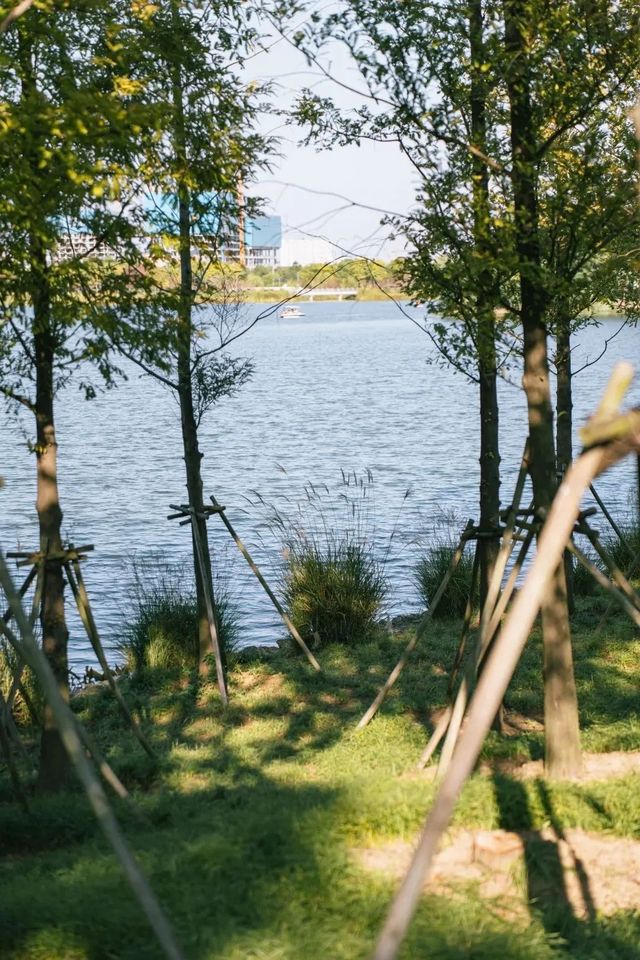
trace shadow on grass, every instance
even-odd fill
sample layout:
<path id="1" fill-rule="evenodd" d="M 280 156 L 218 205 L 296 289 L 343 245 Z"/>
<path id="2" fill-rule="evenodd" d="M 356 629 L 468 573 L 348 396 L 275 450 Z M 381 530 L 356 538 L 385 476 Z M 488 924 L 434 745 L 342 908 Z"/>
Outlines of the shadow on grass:
<path id="1" fill-rule="evenodd" d="M 317 960 L 354 960 L 368 956 L 391 895 L 393 884 L 366 877 L 349 858 L 349 841 L 375 831 L 374 818 L 385 816 L 384 830 L 422 817 L 420 782 L 383 786 L 396 809 L 383 814 L 369 804 L 371 791 L 378 792 L 377 767 L 363 786 L 342 780 L 344 769 L 366 770 L 368 756 L 387 750 L 398 729 L 408 733 L 403 752 L 397 752 L 399 770 L 429 726 L 432 711 L 443 702 L 457 637 L 457 624 L 438 625 L 412 660 L 382 711 L 383 720 L 362 739 L 352 730 L 392 667 L 408 637 L 384 638 L 361 648 L 324 650 L 323 673 L 316 675 L 296 656 L 236 665 L 231 676 L 231 705 L 223 711 L 213 687 L 201 687 L 188 676 L 173 679 L 151 674 L 137 682 L 119 681 L 149 733 L 161 758 L 157 767 L 142 753 L 108 693 L 99 690 L 79 699 L 76 706 L 116 770 L 134 792 L 148 823 L 141 825 L 122 804 L 117 813 L 160 899 L 170 914 L 187 957 L 203 960 Z M 0 924 L 3 956 L 11 960 L 152 960 L 158 951 L 81 794 L 36 799 L 31 819 L 3 800 L 0 792 L 0 840 L 6 856 L 0 867 Z M 608 920 L 575 918 L 569 908 L 557 851 L 546 841 L 527 850 L 527 874 L 537 934 L 533 938 L 488 917 L 481 903 L 452 904 L 430 897 L 421 905 L 403 957 L 459 960 L 463 957 L 512 960 L 550 960 L 557 937 L 564 937 L 571 955 L 589 960 L 638 960 L 639 921 L 626 915 Z M 525 785 L 496 776 L 494 781 L 502 826 L 528 830 L 535 823 Z M 538 663 L 533 646 L 513 689 L 526 691 Z M 326 757 L 342 740 L 346 745 L 341 767 L 326 765 Z M 553 797 L 543 792 L 534 800 L 554 824 Z M 541 738 L 525 735 L 514 739 L 517 749 L 532 751 Z M 606 722 L 615 707 L 604 704 L 601 719 Z M 314 780 L 314 764 L 324 765 L 321 778 Z M 616 660 L 603 666 L 614 675 L 619 668 Z"/>
<path id="2" fill-rule="evenodd" d="M 306 825 L 327 810 L 332 792 L 317 786 L 287 787 L 269 780 L 256 769 L 235 770 L 235 783 L 185 792 L 168 791 L 144 798 L 142 805 L 150 824 L 142 828 L 120 807 L 119 814 L 131 842 L 188 955 L 226 957 L 228 943 L 242 935 L 251 939 L 255 930 L 275 928 L 292 876 L 304 877 L 310 897 L 317 896 L 325 880 L 317 863 L 312 829 Z M 0 920 L 4 957 L 80 957 L 95 960 L 106 958 L 156 958 L 159 950 L 109 851 L 95 832 L 80 848 L 60 850 L 34 862 L 23 859 L 5 862 L 0 873 L 4 893 L 0 900 Z M 59 952 L 55 942 L 61 931 L 68 933 L 67 952 Z M 77 952 L 68 949 L 76 941 Z"/>
<path id="3" fill-rule="evenodd" d="M 540 920 L 552 941 L 563 944 L 567 954 L 585 960 L 637 960 L 640 956 L 640 914 L 623 911 L 610 918 L 599 916 L 596 909 L 592 884 L 584 864 L 567 841 L 560 818 L 556 814 L 551 793 L 546 783 L 540 780 L 535 782 L 536 799 L 543 808 L 548 829 L 544 835 L 534 829 L 535 818 L 530 807 L 530 799 L 524 784 L 496 774 L 493 779 L 499 814 L 499 825 L 502 829 L 523 832 L 525 836 L 525 870 L 528 899 L 532 916 Z M 581 908 L 576 910 L 576 893 L 570 898 L 560 848 L 561 842 L 572 857 L 571 871 L 577 883 Z"/>

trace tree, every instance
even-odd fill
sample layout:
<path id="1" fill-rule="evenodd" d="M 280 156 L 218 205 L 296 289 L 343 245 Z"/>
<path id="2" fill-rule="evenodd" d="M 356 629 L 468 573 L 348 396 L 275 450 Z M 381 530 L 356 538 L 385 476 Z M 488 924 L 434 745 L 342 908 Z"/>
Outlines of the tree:
<path id="1" fill-rule="evenodd" d="M 364 137 L 398 143 L 420 177 L 419 205 L 411 221 L 395 223 L 416 247 L 407 264 L 415 298 L 430 297 L 443 318 L 428 331 L 444 358 L 481 383 L 481 437 L 486 483 L 481 482 L 482 521 L 495 517 L 497 449 L 492 444 L 494 372 L 504 338 L 507 356 L 514 348 L 514 325 L 521 323 L 524 382 L 529 418 L 530 464 L 536 509 L 542 516 L 556 489 L 556 469 L 547 341 L 550 324 L 557 318 L 560 335 L 579 300 L 587 306 L 620 269 L 625 255 L 615 225 L 623 219 L 621 198 L 628 193 L 628 165 L 615 200 L 592 212 L 593 186 L 599 174 L 627 161 L 606 162 L 606 148 L 590 159 L 588 178 L 575 177 L 569 190 L 562 180 L 563 158 L 578 143 L 587 158 L 613 123 L 616 99 L 632 89 L 637 67 L 633 5 L 574 0 L 552 5 L 531 0 L 480 3 L 475 0 L 457 0 L 429 7 L 411 2 L 393 6 L 374 0 L 354 0 L 328 19 L 323 37 L 336 37 L 346 43 L 365 83 L 364 95 L 371 103 L 344 116 L 329 99 L 307 94 L 300 103 L 298 117 L 311 125 L 312 135 L 349 142 Z M 543 614 L 545 658 L 545 715 L 548 769 L 552 775 L 575 775 L 580 765 L 578 721 L 564 580 L 559 570 Z M 494 308 L 505 308 L 508 323 L 496 326 Z M 308 55 L 329 76 L 313 48 Z M 607 188 L 599 186 L 600 201 Z"/>
<path id="2" fill-rule="evenodd" d="M 555 5 L 552 10 L 534 0 L 505 0 L 503 7 L 505 50 L 505 80 L 509 102 L 512 189 L 514 208 L 514 244 L 518 267 L 524 362 L 524 386 L 527 397 L 534 504 L 540 515 L 547 512 L 556 489 L 553 414 L 549 379 L 547 315 L 553 287 L 544 268 L 542 254 L 543 234 L 540 217 L 541 165 L 571 132 L 585 139 L 585 131 L 602 131 L 597 106 L 610 101 L 614 90 L 620 91 L 632 79 L 634 58 L 629 43 L 633 28 L 633 11 L 626 4 L 618 4 L 614 12 L 607 3 L 567 3 Z M 570 777 L 578 775 L 581 765 L 577 703 L 573 670 L 564 567 L 558 568 L 542 608 L 545 690 L 546 766 L 551 776 Z M 588 225 L 582 208 L 572 225 L 577 235 L 583 236 Z"/>
<path id="3" fill-rule="evenodd" d="M 67 632 L 62 565 L 62 512 L 58 489 L 58 441 L 55 422 L 56 398 L 61 388 L 80 370 L 80 386 L 90 398 L 97 388 L 92 372 L 109 387 L 118 375 L 110 346 L 113 330 L 123 324 L 118 336 L 137 344 L 142 353 L 156 352 L 162 342 L 161 330 L 123 323 L 136 298 L 127 275 L 96 255 L 98 246 L 135 251 L 133 221 L 120 215 L 128 199 L 122 192 L 123 178 L 132 156 L 132 139 L 148 117 L 128 96 L 128 79 L 115 40 L 116 28 L 99 3 L 87 3 L 81 11 L 27 11 L 1 38 L 0 74 L 3 93 L 0 127 L 0 152 L 3 175 L 0 190 L 0 247 L 3 253 L 0 274 L 0 391 L 14 409 L 26 410 L 34 418 L 38 516 L 40 549 L 46 557 L 40 618 L 44 650 L 64 697 L 68 696 Z M 45 708 L 39 780 L 43 789 L 59 789 L 67 780 L 68 762 L 49 706 Z M 73 250 L 78 237 L 91 238 L 88 249 Z"/>
<path id="4" fill-rule="evenodd" d="M 555 338 L 554 364 L 557 377 L 556 410 L 556 441 L 558 472 L 564 473 L 572 459 L 572 337 L 583 327 L 594 322 L 594 305 L 605 304 L 615 311 L 623 311 L 627 321 L 634 321 L 638 313 L 638 276 L 634 265 L 639 217 L 635 193 L 634 138 L 628 115 L 632 90 L 617 92 L 614 102 L 608 100 L 593 110 L 588 123 L 567 132 L 552 151 L 543 157 L 539 172 L 541 215 L 541 257 L 547 280 L 548 296 L 546 323 Z"/>
<path id="5" fill-rule="evenodd" d="M 320 39 L 338 39 L 347 46 L 365 83 L 367 103 L 345 116 L 330 100 L 305 91 L 298 106 L 298 119 L 310 126 L 312 138 L 329 143 L 368 139 L 398 144 L 418 177 L 418 205 L 408 220 L 394 220 L 395 229 L 408 238 L 414 251 L 403 260 L 402 276 L 416 301 L 428 301 L 434 312 L 447 320 L 426 327 L 441 356 L 478 385 L 480 408 L 480 526 L 485 534 L 480 541 L 482 595 L 486 595 L 499 545 L 500 468 L 497 381 L 507 324 L 497 324 L 496 310 L 504 306 L 500 288 L 506 269 L 496 254 L 504 221 L 500 193 L 491 181 L 500 175 L 500 163 L 487 163 L 488 152 L 496 145 L 490 113 L 495 110 L 496 70 L 492 55 L 496 39 L 486 35 L 485 14 L 481 0 L 428 6 L 412 2 L 391 6 L 378 0 L 352 0 L 326 20 Z M 300 46 L 318 63 L 318 39 L 313 25 L 307 37 L 299 38 Z"/>
<path id="6" fill-rule="evenodd" d="M 203 672 L 211 646 L 206 594 L 212 595 L 211 562 L 203 510 L 203 488 L 198 427 L 205 412 L 218 400 L 235 392 L 250 377 L 251 364 L 225 355 L 225 348 L 254 323 L 246 324 L 238 309 L 240 298 L 235 266 L 224 266 L 224 255 L 237 257 L 243 241 L 243 222 L 255 209 L 255 203 L 244 200 L 244 187 L 259 166 L 267 164 L 271 147 L 255 129 L 262 91 L 243 83 L 240 68 L 256 37 L 247 12 L 241 3 L 205 3 L 170 0 L 146 7 L 143 18 L 132 20 L 131 29 L 140 52 L 134 77 L 140 85 L 142 100 L 158 111 L 163 120 L 157 137 L 148 139 L 140 159 L 139 193 L 146 198 L 147 233 L 151 235 L 144 281 L 157 314 L 173 337 L 169 363 L 151 364 L 125 343 L 122 351 L 175 392 L 179 402 L 188 500 L 205 554 L 204 582 L 194 540 L 194 569 L 198 608 L 198 661 Z"/>

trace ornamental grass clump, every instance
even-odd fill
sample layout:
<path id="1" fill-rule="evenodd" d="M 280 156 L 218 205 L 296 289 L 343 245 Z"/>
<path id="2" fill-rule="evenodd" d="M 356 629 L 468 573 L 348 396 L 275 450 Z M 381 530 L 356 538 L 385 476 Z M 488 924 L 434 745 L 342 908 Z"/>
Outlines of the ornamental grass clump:
<path id="1" fill-rule="evenodd" d="M 608 556 L 630 581 L 637 591 L 640 587 L 640 524 L 633 518 L 618 525 L 624 539 L 622 541 L 614 531 L 604 533 L 599 539 Z M 603 588 L 598 585 L 592 575 L 579 563 L 574 560 L 574 573 L 573 588 L 576 596 L 591 596 L 603 593 Z M 612 575 L 593 547 L 583 542 L 579 544 L 583 551 L 596 566 L 612 580 Z"/>
<path id="2" fill-rule="evenodd" d="M 355 644 L 366 640 L 373 631 L 385 597 L 385 578 L 370 546 L 350 539 L 349 535 L 336 534 L 321 545 L 303 538 L 289 549 L 284 589 L 285 601 L 292 621 L 303 636 L 318 638 L 322 644 L 331 643 Z"/>
<path id="3" fill-rule="evenodd" d="M 627 575 L 637 589 L 640 582 L 640 523 L 634 519 L 620 526 L 620 530 L 623 536 L 624 542 L 614 532 L 602 538 L 602 545 L 620 570 Z"/>
<path id="4" fill-rule="evenodd" d="M 414 578 L 420 598 L 425 608 L 428 609 L 449 568 L 454 553 L 458 545 L 451 536 L 440 535 L 432 543 L 426 554 L 416 564 Z M 435 618 L 458 618 L 464 615 L 468 599 L 472 588 L 473 562 L 472 548 L 468 545 L 439 602 L 434 614 Z M 476 607 L 479 601 L 477 588 L 474 587 L 473 603 Z"/>
<path id="5" fill-rule="evenodd" d="M 167 671 L 195 667 L 198 656 L 198 618 L 195 594 L 188 580 L 185 585 L 185 573 L 182 567 L 155 562 L 135 567 L 133 591 L 134 614 L 118 646 L 128 668 L 136 674 L 149 670 Z M 217 582 L 215 592 L 217 629 L 221 647 L 227 654 L 237 646 L 239 633 L 239 621 L 237 613 L 224 586 Z"/>
<path id="6" fill-rule="evenodd" d="M 373 476 L 369 471 L 364 477 L 343 473 L 336 491 L 309 483 L 304 489 L 304 499 L 296 505 L 295 514 L 286 516 L 273 507 L 268 525 L 282 543 L 284 561 L 281 578 L 283 598 L 289 616 L 303 637 L 311 643 L 357 644 L 367 640 L 372 634 L 380 617 L 387 590 L 385 566 L 390 544 L 382 549 L 376 541 L 373 519 Z"/>
<path id="7" fill-rule="evenodd" d="M 21 673 L 21 682 L 14 696 L 12 704 L 12 718 L 18 726 L 41 722 L 43 700 L 39 684 L 30 667 L 24 666 Z M 5 702 L 8 700 L 15 677 L 19 671 L 19 662 L 14 650 L 0 638 L 0 689 Z"/>

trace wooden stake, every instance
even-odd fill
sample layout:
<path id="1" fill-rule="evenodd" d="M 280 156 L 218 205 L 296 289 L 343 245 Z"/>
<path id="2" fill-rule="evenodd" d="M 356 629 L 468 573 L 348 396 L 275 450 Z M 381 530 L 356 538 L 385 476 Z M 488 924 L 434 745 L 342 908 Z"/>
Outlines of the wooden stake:
<path id="1" fill-rule="evenodd" d="M 528 531 L 523 541 L 518 555 L 493 613 L 488 629 L 488 637 L 493 638 L 499 626 L 508 604 L 511 598 L 527 554 L 532 544 L 535 533 L 534 529 Z"/>
<path id="2" fill-rule="evenodd" d="M 132 714 L 124 698 L 107 661 L 91 609 L 88 596 L 82 576 L 79 559 L 68 562 L 64 562 L 63 566 L 77 606 L 84 627 L 98 661 L 123 714 L 141 745 L 150 757 L 155 760 L 156 756 Z"/>
<path id="3" fill-rule="evenodd" d="M 357 725 L 357 730 L 365 727 L 375 715 L 390 690 L 397 680 L 409 659 L 418 642 L 422 639 L 433 617 L 451 579 L 460 562 L 467 542 L 473 536 L 473 522 L 470 518 L 467 524 L 452 558 L 447 571 L 428 609 L 422 618 L 414 636 L 408 643 L 400 658 L 374 700 Z"/>
<path id="4" fill-rule="evenodd" d="M 215 497 L 211 496 L 212 503 L 239 550 L 268 596 L 284 623 L 289 633 L 304 652 L 309 662 L 316 671 L 321 671 L 320 665 L 292 622 L 270 587 L 263 575 L 253 560 L 225 513 L 225 508 L 216 501 Z"/>
<path id="5" fill-rule="evenodd" d="M 479 541 L 476 541 L 476 547 L 471 576 L 470 590 L 467 600 L 460 637 L 449 680 L 447 691 L 447 696 L 451 696 L 458 671 L 463 659 L 474 607 L 474 595 L 478 584 L 480 568 L 480 549 Z"/>
<path id="6" fill-rule="evenodd" d="M 489 633 L 490 618 L 499 597 L 500 587 L 506 566 L 513 547 L 513 536 L 516 514 L 516 508 L 510 512 L 511 518 L 507 527 L 495 565 L 482 612 L 480 625 L 473 656 L 467 664 L 452 707 L 444 744 L 440 757 L 436 776 L 440 777 L 446 770 L 455 747 L 471 690 L 480 665 L 493 639 L 493 635 Z"/>
<path id="7" fill-rule="evenodd" d="M 525 447 L 512 502 L 505 516 L 506 526 L 501 547 L 494 569 L 481 619 L 473 666 L 467 669 L 454 700 L 448 704 L 418 762 L 417 769 L 423 769 L 430 760 L 442 739 L 446 735 L 445 745 L 438 765 L 437 776 L 441 776 L 445 771 L 457 740 L 468 698 L 478 667 L 485 657 L 513 591 L 519 573 L 533 536 L 533 532 L 527 533 L 513 569 L 502 593 L 498 596 L 505 568 L 514 546 L 517 518 L 528 469 L 528 442 Z M 447 692 L 451 695 L 459 662 L 455 663 Z M 492 616 L 487 624 L 488 611 Z"/>
<path id="8" fill-rule="evenodd" d="M 445 735 L 449 725 L 453 711 L 453 704 L 449 702 L 439 720 L 417 764 L 417 769 L 421 770 L 426 767 L 442 739 Z"/>
<path id="9" fill-rule="evenodd" d="M 38 567 L 34 566 L 29 572 L 27 576 L 21 585 L 18 592 L 18 596 L 22 599 L 26 593 L 33 580 L 36 576 Z M 13 614 L 10 606 L 4 613 L 2 618 L 5 623 L 9 623 Z"/>
<path id="10" fill-rule="evenodd" d="M 538 542 L 538 550 L 525 582 L 495 643 L 480 677 L 469 711 L 468 721 L 457 745 L 449 768 L 442 781 L 407 873 L 391 907 L 373 955 L 373 960 L 395 960 L 418 902 L 442 834 L 449 824 L 457 799 L 477 760 L 482 744 L 512 676 L 554 573 L 560 564 L 579 512 L 582 497 L 598 473 L 632 451 L 638 454 L 640 446 L 640 411 L 632 411 L 620 418 L 629 429 L 625 435 L 611 419 L 612 398 L 621 397 L 621 384 L 629 382 L 629 364 L 619 364 L 614 371 L 599 409 L 606 412 L 606 421 L 603 425 L 597 416 L 591 420 L 585 435 L 590 443 L 606 443 L 588 450 L 572 464 L 557 492 Z"/>
<path id="11" fill-rule="evenodd" d="M 525 558 L 533 539 L 534 534 L 531 530 L 525 538 L 505 586 L 499 598 L 489 624 L 483 629 L 481 623 L 473 662 L 468 666 L 452 705 L 447 710 L 447 720 L 443 727 L 438 726 L 421 757 L 418 766 L 420 770 L 425 767 L 446 731 L 446 737 L 436 774 L 437 778 L 442 776 L 446 770 L 457 742 L 469 695 L 479 668 L 485 659 L 500 625 L 501 619 L 511 597 Z"/>
<path id="12" fill-rule="evenodd" d="M 13 586 L 12 580 L 4 558 L 0 551 L 0 581 L 7 597 L 19 630 L 20 640 L 4 625 L 4 631 L 15 648 L 34 671 L 40 682 L 45 696 L 53 712 L 59 732 L 70 759 L 86 792 L 99 824 L 119 861 L 135 897 L 145 914 L 165 956 L 170 960 L 184 960 L 168 922 L 144 875 L 132 854 L 116 820 L 100 781 L 85 754 L 82 741 L 77 731 L 77 720 L 60 694 L 56 680 L 44 655 L 36 643 L 31 626 Z"/>
<path id="13" fill-rule="evenodd" d="M 640 610 L 634 605 L 630 601 L 621 590 L 617 589 L 609 579 L 577 546 L 573 541 L 568 541 L 567 548 L 591 574 L 598 584 L 606 590 L 629 616 L 636 625 L 640 627 Z"/>
<path id="14" fill-rule="evenodd" d="M 613 601 L 610 601 L 605 610 L 596 628 L 596 633 L 601 632 L 609 617 L 612 609 Z M 640 564 L 640 552 L 634 558 L 633 562 L 627 569 L 625 575 L 630 582 L 632 576 L 635 574 Z"/>
<path id="15" fill-rule="evenodd" d="M 442 834 L 448 825 L 457 799 L 476 762 L 483 742 L 503 697 L 521 654 L 553 573 L 558 567 L 578 514 L 581 499 L 593 479 L 606 461 L 606 456 L 599 447 L 582 455 L 570 468 L 556 495 L 539 540 L 537 553 L 523 587 L 518 594 L 507 620 L 495 643 L 480 677 L 470 707 L 468 719 L 455 750 L 451 763 L 441 783 L 408 871 L 390 909 L 373 956 L 373 960 L 394 960 L 416 908 Z"/>
<path id="16" fill-rule="evenodd" d="M 611 514 L 597 492 L 594 485 L 592 483 L 589 490 L 597 503 L 601 511 L 621 543 L 627 550 L 630 556 L 632 556 L 632 552 L 624 535 Z"/>
<path id="17" fill-rule="evenodd" d="M 619 589 L 623 592 L 630 602 L 640 609 L 640 598 L 613 559 L 604 548 L 601 543 L 597 532 L 583 522 L 579 527 L 580 532 L 584 534 L 589 540 L 597 553 L 611 574 Z"/>
<path id="18" fill-rule="evenodd" d="M 25 664 L 18 656 L 14 675 L 7 700 L 9 710 L 12 711 L 17 693 L 20 692 L 26 704 L 33 722 L 37 727 L 41 723 L 31 699 L 22 681 Z M 22 586 L 24 588 L 32 581 L 33 575 L 37 575 L 36 584 L 32 604 L 30 622 L 33 629 L 40 612 L 46 574 L 46 563 L 38 562 L 33 568 Z M 22 598 L 24 591 L 18 595 Z"/>

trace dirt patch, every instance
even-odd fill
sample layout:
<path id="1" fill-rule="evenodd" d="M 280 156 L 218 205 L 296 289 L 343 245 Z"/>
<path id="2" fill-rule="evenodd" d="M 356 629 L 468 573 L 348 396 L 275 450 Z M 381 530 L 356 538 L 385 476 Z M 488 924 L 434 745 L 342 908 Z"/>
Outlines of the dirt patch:
<path id="1" fill-rule="evenodd" d="M 539 908 L 564 906 L 580 919 L 612 914 L 619 910 L 640 910 L 640 842 L 624 838 L 613 838 L 577 830 L 567 830 L 559 834 L 549 827 L 539 831 L 514 832 L 502 831 L 463 831 L 450 835 L 435 860 L 428 887 L 431 893 L 450 895 L 471 882 L 484 899 L 496 901 L 497 911 L 506 916 L 528 916 L 528 904 L 534 901 Z M 357 863 L 366 870 L 383 873 L 396 879 L 403 877 L 411 858 L 413 846 L 405 841 L 393 841 L 380 847 L 352 849 L 352 854 Z"/>
<path id="2" fill-rule="evenodd" d="M 516 711 L 505 711 L 503 719 L 503 731 L 504 735 L 513 737 L 521 735 L 523 733 L 539 733 L 544 731 L 544 727 L 543 722 L 539 718 L 531 716 L 526 716 Z"/>
<path id="3" fill-rule="evenodd" d="M 284 691 L 284 684 L 282 676 L 278 674 L 269 674 L 265 677 L 264 673 L 253 673 L 249 671 L 244 671 L 234 678 L 235 685 L 245 692 L 257 691 L 273 696 L 280 694 Z"/>
<path id="4" fill-rule="evenodd" d="M 613 779 L 640 772 L 640 751 L 629 752 L 621 751 L 615 751 L 607 753 L 583 753 L 583 773 L 579 781 L 595 781 Z M 480 765 L 480 771 L 488 774 L 497 771 L 518 780 L 544 778 L 544 765 L 542 760 L 521 762 L 510 760 L 497 760 L 490 763 L 486 761 Z"/>

